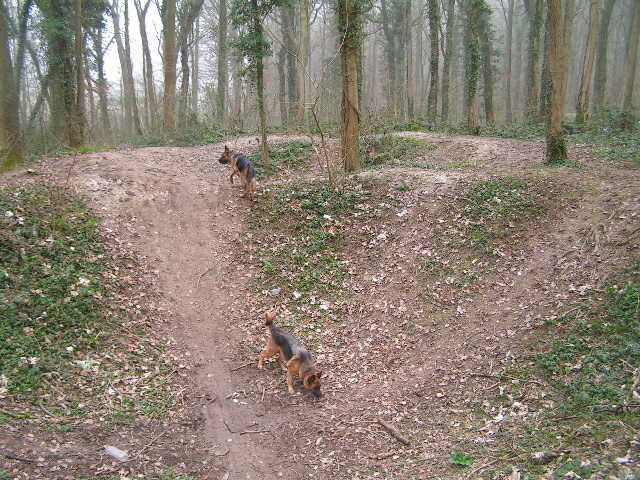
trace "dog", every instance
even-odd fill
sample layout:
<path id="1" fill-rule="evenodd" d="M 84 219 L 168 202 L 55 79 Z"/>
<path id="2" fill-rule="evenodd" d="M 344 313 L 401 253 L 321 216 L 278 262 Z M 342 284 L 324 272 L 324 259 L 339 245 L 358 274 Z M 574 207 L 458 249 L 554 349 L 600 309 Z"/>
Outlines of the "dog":
<path id="1" fill-rule="evenodd" d="M 255 169 L 247 157 L 242 154 L 236 152 L 230 151 L 226 145 L 223 153 L 219 159 L 219 163 L 223 164 L 227 164 L 230 166 L 231 172 L 229 179 L 232 184 L 234 175 L 239 175 L 244 188 L 243 197 L 248 197 L 253 201 L 256 181 L 256 174 Z"/>
<path id="2" fill-rule="evenodd" d="M 321 387 L 321 381 L 322 371 L 316 367 L 309 353 L 301 342 L 290 333 L 273 325 L 273 321 L 276 315 L 272 312 L 267 312 L 265 325 L 268 327 L 270 334 L 264 349 L 259 356 L 258 364 L 258 368 L 262 369 L 264 360 L 278 355 L 277 360 L 281 367 L 287 371 L 287 378 L 288 392 L 294 395 L 293 379 L 295 374 L 298 374 L 302 382 L 304 389 L 309 391 L 317 398 L 322 398 Z"/>

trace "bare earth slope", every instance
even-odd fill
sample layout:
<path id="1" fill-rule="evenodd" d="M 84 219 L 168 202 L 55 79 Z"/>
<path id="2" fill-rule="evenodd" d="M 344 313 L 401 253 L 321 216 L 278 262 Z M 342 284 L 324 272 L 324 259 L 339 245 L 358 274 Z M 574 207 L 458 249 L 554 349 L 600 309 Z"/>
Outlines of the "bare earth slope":
<path id="1" fill-rule="evenodd" d="M 243 243 L 252 241 L 244 226 L 251 204 L 239 198 L 239 187 L 229 185 L 225 168 L 216 162 L 224 144 L 192 148 L 151 148 L 106 152 L 46 162 L 42 165 L 61 182 L 68 182 L 84 196 L 108 229 L 114 231 L 157 270 L 166 308 L 171 312 L 170 335 L 185 346 L 199 367 L 197 382 L 209 397 L 200 400 L 207 425 L 201 448 L 223 453 L 211 461 L 222 464 L 228 479 L 371 478 L 452 478 L 446 462 L 464 404 L 486 393 L 487 379 L 477 375 L 495 373 L 502 363 L 525 347 L 527 335 L 542 320 L 590 289 L 638 248 L 640 170 L 608 167 L 578 148 L 571 155 L 588 164 L 590 169 L 536 169 L 544 151 L 542 144 L 505 140 L 415 134 L 439 145 L 422 160 L 435 163 L 472 162 L 476 167 L 468 170 L 422 170 L 403 167 L 381 172 L 364 172 L 361 177 L 385 178 L 390 185 L 403 180 L 415 187 L 384 220 L 385 240 L 366 250 L 353 245 L 353 274 L 349 280 L 362 311 L 351 313 L 348 326 L 335 334 L 346 340 L 324 355 L 327 397 L 319 403 L 302 396 L 287 396 L 280 372 L 255 370 L 258 339 L 262 337 L 260 309 L 262 293 L 249 291 L 254 272 L 241 257 Z M 439 286 L 440 300 L 429 307 L 425 299 L 425 284 L 417 279 L 415 266 L 443 233 L 448 200 L 460 183 L 493 175 L 515 175 L 549 182 L 551 191 L 574 193 L 564 197 L 562 206 L 531 227 L 533 233 L 504 251 L 504 261 L 475 287 L 461 292 Z M 401 446 L 374 422 L 378 417 L 395 423 L 411 441 L 410 447 Z M 235 148 L 246 151 L 252 139 L 240 139 Z M 383 232 L 373 231 L 371 239 Z"/>

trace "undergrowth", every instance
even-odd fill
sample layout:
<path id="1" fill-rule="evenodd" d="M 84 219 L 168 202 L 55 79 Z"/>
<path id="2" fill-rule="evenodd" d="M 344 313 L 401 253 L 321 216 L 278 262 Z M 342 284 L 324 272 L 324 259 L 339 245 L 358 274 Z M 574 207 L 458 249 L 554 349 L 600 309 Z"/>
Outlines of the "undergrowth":
<path id="1" fill-rule="evenodd" d="M 548 319 L 548 329 L 541 337 L 542 352 L 517 359 L 503 374 L 513 380 L 505 384 L 491 411 L 494 435 L 490 455 L 494 458 L 509 458 L 508 465 L 517 465 L 523 474 L 522 479 L 545 478 L 618 478 L 631 479 L 640 476 L 640 460 L 638 454 L 640 443 L 640 295 L 640 261 L 634 258 L 629 267 L 606 282 L 602 290 L 564 315 Z M 487 470 L 484 478 L 495 478 L 499 470 Z"/>
<path id="2" fill-rule="evenodd" d="M 301 168 L 309 162 L 313 149 L 311 142 L 307 141 L 294 140 L 273 145 L 269 147 L 269 158 L 267 162 L 262 162 L 260 150 L 249 157 L 256 169 L 256 174 L 258 179 L 263 179 L 279 173 L 284 170 L 297 170 Z"/>
<path id="3" fill-rule="evenodd" d="M 511 177 L 503 177 L 494 179 L 482 180 L 470 186 L 462 199 L 463 206 L 462 215 L 465 220 L 467 237 L 466 244 L 472 248 L 490 253 L 493 249 L 493 240 L 508 237 L 518 230 L 528 217 L 538 215 L 544 212 L 546 208 L 545 199 L 527 181 Z"/>
<path id="4" fill-rule="evenodd" d="M 260 235 L 260 239 L 256 244 L 257 253 L 262 269 L 261 281 L 264 287 L 282 289 L 284 294 L 305 296 L 330 294 L 338 292 L 344 276 L 344 270 L 340 257 L 344 226 L 350 222 L 349 217 L 369 195 L 360 183 L 348 183 L 335 190 L 325 181 L 276 185 L 268 189 L 253 212 L 250 224 Z"/>
<path id="5" fill-rule="evenodd" d="M 166 377 L 173 369 L 171 360 L 165 355 L 162 343 L 137 324 L 126 310 L 143 311 L 144 307 L 120 290 L 130 284 L 132 263 L 117 264 L 106 254 L 97 230 L 98 222 L 84 205 L 62 188 L 50 185 L 0 189 L 0 331 L 0 398 L 4 398 L 7 409 L 0 411 L 1 422 L 46 420 L 56 432 L 71 430 L 78 419 L 103 417 L 101 421 L 134 422 L 138 414 L 159 418 L 165 418 L 178 399 Z M 135 341 L 130 340 L 127 333 L 118 330 L 122 326 L 135 333 Z"/>
<path id="6" fill-rule="evenodd" d="M 366 136 L 361 139 L 360 150 L 364 166 L 369 167 L 392 164 L 409 161 L 419 153 L 435 149 L 435 145 L 430 143 L 423 139 L 410 137 L 401 137 L 390 135 L 383 135 L 379 136 Z"/>

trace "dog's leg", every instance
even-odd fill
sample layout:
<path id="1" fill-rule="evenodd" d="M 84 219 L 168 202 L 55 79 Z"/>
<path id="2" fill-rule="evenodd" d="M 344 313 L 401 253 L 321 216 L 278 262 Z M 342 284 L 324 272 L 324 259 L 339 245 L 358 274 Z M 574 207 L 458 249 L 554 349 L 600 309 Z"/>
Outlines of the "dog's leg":
<path id="1" fill-rule="evenodd" d="M 288 369 L 287 372 L 287 378 L 288 392 L 291 394 L 295 394 L 295 391 L 293 387 L 293 375 L 294 377 L 293 369 Z"/>

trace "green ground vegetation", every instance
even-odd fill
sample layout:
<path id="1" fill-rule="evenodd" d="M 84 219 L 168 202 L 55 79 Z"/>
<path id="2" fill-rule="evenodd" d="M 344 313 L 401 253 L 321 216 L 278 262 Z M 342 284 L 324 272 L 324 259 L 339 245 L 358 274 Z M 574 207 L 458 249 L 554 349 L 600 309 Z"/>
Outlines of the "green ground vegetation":
<path id="1" fill-rule="evenodd" d="M 271 145 L 269 149 L 269 158 L 266 163 L 262 161 L 260 152 L 257 152 L 249 157 L 256 169 L 256 174 L 258 179 L 264 179 L 272 176 L 284 171 L 299 170 L 308 164 L 311 158 L 313 151 L 313 146 L 310 141 L 300 140 L 294 140 Z"/>
<path id="2" fill-rule="evenodd" d="M 640 306 L 640 259 L 633 259 L 629 267 L 612 277 L 586 301 L 569 310 L 566 314 L 547 319 L 548 327 L 542 335 L 538 353 L 516 359 L 503 373 L 504 385 L 491 406 L 485 404 L 479 410 L 490 416 L 488 425 L 502 417 L 489 451 L 472 442 L 462 446 L 479 458 L 481 464 L 488 453 L 493 459 L 505 459 L 484 473 L 483 478 L 492 478 L 508 465 L 516 466 L 521 470 L 523 479 L 548 478 L 568 478 L 569 472 L 574 472 L 573 478 L 638 478 L 639 473 L 637 453 L 640 442 Z"/>
<path id="3" fill-rule="evenodd" d="M 125 265 L 118 264 L 106 254 L 98 229 L 98 222 L 84 205 L 63 188 L 50 185 L 0 189 L 0 331 L 0 388 L 9 408 L 0 412 L 2 422 L 46 420 L 54 430 L 72 430 L 75 421 L 81 418 L 103 416 L 107 421 L 134 422 L 137 415 L 165 418 L 177 400 L 167 376 L 174 369 L 162 346 L 148 331 L 133 322 L 122 302 L 122 282 L 130 273 Z M 131 309 L 140 307 L 135 301 L 127 300 Z M 127 324 L 127 333 L 118 329 Z"/>

